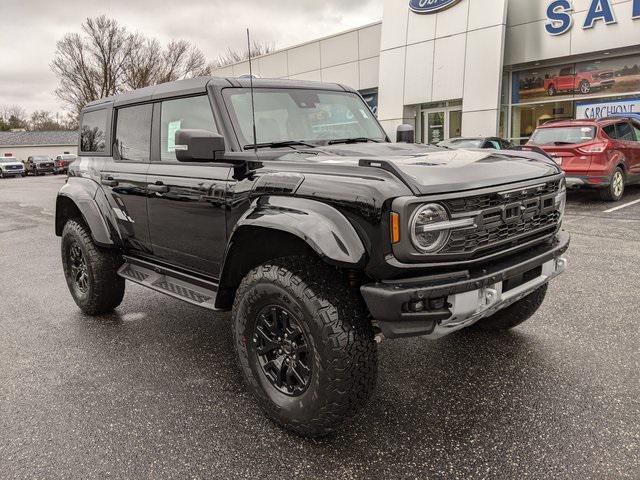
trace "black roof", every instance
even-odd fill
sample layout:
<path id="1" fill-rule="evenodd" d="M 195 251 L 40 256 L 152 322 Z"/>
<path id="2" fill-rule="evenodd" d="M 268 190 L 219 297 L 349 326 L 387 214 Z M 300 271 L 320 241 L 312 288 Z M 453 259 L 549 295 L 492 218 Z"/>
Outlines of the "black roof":
<path id="1" fill-rule="evenodd" d="M 26 131 L 24 132 L 0 132 L 0 146 L 45 146 L 50 145 L 59 146 L 68 146 L 77 145 L 78 141 L 78 131 Z"/>
<path id="2" fill-rule="evenodd" d="M 220 88 L 229 87 L 238 87 L 249 88 L 251 82 L 248 77 L 236 78 L 206 77 L 199 77 L 191 79 L 187 79 L 151 86 L 98 100 L 90 103 L 84 108 L 88 110 L 94 110 L 110 106 L 117 106 L 148 101 L 177 96 L 205 93 L 208 86 L 212 85 Z M 296 80 L 270 79 L 253 78 L 253 84 L 255 88 L 309 88 L 318 90 L 341 91 L 356 91 L 348 87 L 333 83 L 326 83 Z"/>

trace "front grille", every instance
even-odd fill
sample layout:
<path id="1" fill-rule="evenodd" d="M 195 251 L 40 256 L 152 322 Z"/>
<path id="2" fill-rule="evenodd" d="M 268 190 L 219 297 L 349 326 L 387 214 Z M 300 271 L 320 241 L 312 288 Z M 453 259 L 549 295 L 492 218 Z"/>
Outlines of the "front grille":
<path id="1" fill-rule="evenodd" d="M 613 72 L 606 72 L 608 73 L 603 73 L 599 75 L 599 78 L 603 80 L 608 79 L 612 79 L 614 76 Z"/>
<path id="2" fill-rule="evenodd" d="M 5 168 L 8 170 L 18 170 L 22 169 L 22 167 L 17 165 L 10 165 Z"/>
<path id="3" fill-rule="evenodd" d="M 527 187 L 507 192 L 497 192 L 469 197 L 449 200 L 443 202 L 451 214 L 468 213 L 508 205 L 512 203 L 532 199 L 549 194 L 556 193 L 559 189 L 560 181 L 554 181 L 543 184 L 539 184 L 532 187 Z"/>
<path id="4" fill-rule="evenodd" d="M 556 211 L 550 213 L 537 215 L 529 219 L 522 219 L 518 222 L 509 225 L 503 222 L 497 225 L 485 228 L 460 231 L 454 231 L 451 236 L 449 242 L 443 251 L 439 252 L 445 254 L 465 254 L 472 253 L 485 248 L 489 248 L 498 244 L 507 243 L 512 240 L 517 243 L 523 242 L 535 238 L 536 233 L 543 236 L 554 230 L 559 220 L 560 214 Z"/>
<path id="5" fill-rule="evenodd" d="M 454 218 L 474 218 L 474 227 L 453 230 L 446 246 L 438 254 L 443 255 L 463 255 L 470 258 L 488 254 L 501 248 L 514 247 L 529 241 L 544 237 L 556 231 L 561 218 L 555 204 L 555 197 L 560 188 L 560 179 L 522 188 L 495 192 L 463 198 L 450 199 L 442 201 Z"/>

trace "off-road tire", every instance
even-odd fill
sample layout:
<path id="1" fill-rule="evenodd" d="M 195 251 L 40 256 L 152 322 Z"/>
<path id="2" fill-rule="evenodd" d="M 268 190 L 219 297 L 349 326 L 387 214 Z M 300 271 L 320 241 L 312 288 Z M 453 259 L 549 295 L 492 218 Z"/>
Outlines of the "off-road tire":
<path id="1" fill-rule="evenodd" d="M 487 318 L 483 319 L 472 326 L 471 329 L 476 331 L 499 332 L 509 330 L 523 323 L 532 317 L 538 310 L 543 303 L 548 289 L 548 284 L 546 284 L 535 291 L 517 302 Z"/>
<path id="2" fill-rule="evenodd" d="M 125 291 L 125 280 L 117 275 L 117 271 L 124 261 L 118 252 L 98 247 L 93 242 L 89 230 L 81 220 L 73 219 L 67 222 L 63 230 L 61 245 L 62 261 L 66 281 L 72 296 L 77 305 L 85 314 L 93 316 L 111 312 L 122 303 Z M 71 273 L 70 250 L 73 245 L 77 245 L 82 253 L 87 267 L 88 287 L 86 292 L 82 292 L 77 286 Z"/>
<path id="3" fill-rule="evenodd" d="M 303 436 L 319 437 L 331 434 L 346 419 L 352 416 L 367 403 L 375 388 L 377 373 L 377 349 L 372 326 L 363 301 L 356 291 L 350 289 L 342 272 L 319 261 L 308 257 L 288 257 L 272 261 L 256 268 L 246 275 L 238 288 L 233 307 L 233 338 L 245 381 L 265 415 L 281 426 Z M 254 334 L 259 312 L 275 304 L 290 311 L 296 318 L 309 343 L 311 374 L 307 389 L 297 397 L 290 397 L 279 391 L 270 383 L 260 365 L 254 344 Z"/>
<path id="4" fill-rule="evenodd" d="M 600 195 L 603 200 L 610 202 L 615 202 L 619 201 L 623 198 L 625 190 L 626 178 L 623 170 L 619 167 L 617 167 L 612 176 L 609 186 L 601 190 L 600 191 Z M 618 188 L 616 188 L 616 183 L 618 176 L 622 176 L 622 181 L 621 190 Z"/>

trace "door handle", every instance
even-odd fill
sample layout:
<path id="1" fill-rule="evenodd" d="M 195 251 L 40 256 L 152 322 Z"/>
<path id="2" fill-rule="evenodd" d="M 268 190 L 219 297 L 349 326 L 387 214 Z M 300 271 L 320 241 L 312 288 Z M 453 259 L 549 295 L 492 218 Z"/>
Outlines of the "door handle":
<path id="1" fill-rule="evenodd" d="M 111 177 L 107 177 L 106 179 L 102 179 L 101 182 L 102 185 L 110 187 L 114 187 L 118 186 L 119 182 Z"/>
<path id="2" fill-rule="evenodd" d="M 155 182 L 157 183 L 148 185 L 148 189 L 150 192 L 159 193 L 165 193 L 169 192 L 169 187 L 163 184 L 163 182 Z"/>

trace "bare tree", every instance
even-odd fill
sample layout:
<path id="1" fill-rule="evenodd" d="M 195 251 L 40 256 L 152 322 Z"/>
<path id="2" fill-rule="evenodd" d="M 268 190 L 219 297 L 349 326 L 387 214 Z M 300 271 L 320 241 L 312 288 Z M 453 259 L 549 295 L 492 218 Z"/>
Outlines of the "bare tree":
<path id="1" fill-rule="evenodd" d="M 77 117 L 73 115 L 68 115 L 57 113 L 53 113 L 45 110 L 39 111 L 37 110 L 32 113 L 28 123 L 28 129 L 32 131 L 50 131 L 73 130 L 77 130 Z"/>
<path id="2" fill-rule="evenodd" d="M 26 129 L 28 125 L 27 122 L 27 115 L 25 109 L 18 105 L 9 105 L 7 106 L 0 106 L 0 129 L 5 130 L 22 129 Z"/>
<path id="3" fill-rule="evenodd" d="M 223 54 L 222 53 L 213 64 L 213 68 L 219 68 L 241 62 L 249 58 L 248 49 L 242 50 L 237 50 L 229 48 Z M 251 45 L 251 57 L 253 58 L 271 53 L 276 49 L 273 43 L 261 43 L 257 41 L 253 41 Z"/>
<path id="4" fill-rule="evenodd" d="M 130 33 L 115 20 L 102 16 L 95 18 L 89 18 L 82 24 L 82 33 L 68 33 L 58 42 L 55 56 L 51 66 L 60 81 L 55 94 L 77 114 L 89 102 L 125 91 L 174 80 L 210 74 L 211 69 L 207 64 L 204 54 L 196 47 L 183 40 L 172 41 L 163 49 L 157 40 L 146 37 L 138 33 Z"/>

